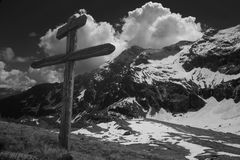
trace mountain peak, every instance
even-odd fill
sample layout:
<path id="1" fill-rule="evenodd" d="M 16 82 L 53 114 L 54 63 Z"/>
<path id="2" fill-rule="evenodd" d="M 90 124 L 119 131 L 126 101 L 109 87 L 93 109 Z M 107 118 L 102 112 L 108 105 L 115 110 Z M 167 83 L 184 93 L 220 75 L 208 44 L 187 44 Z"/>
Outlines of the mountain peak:
<path id="1" fill-rule="evenodd" d="M 73 112 L 74 125 L 78 125 L 78 123 L 92 121 L 96 122 L 109 121 L 120 118 L 143 118 L 151 112 L 151 115 L 157 114 L 162 108 L 171 114 L 184 113 L 191 111 L 197 112 L 207 104 L 209 98 L 215 98 L 217 102 L 226 99 L 232 99 L 233 103 L 238 103 L 240 100 L 240 58 L 239 50 L 240 46 L 240 34 L 239 25 L 231 28 L 223 30 L 209 30 L 202 38 L 195 42 L 182 41 L 172 45 L 159 49 L 142 48 L 138 46 L 133 46 L 125 50 L 117 57 L 103 67 L 91 73 L 75 77 Z M 6 106 L 0 108 L 1 116 L 14 116 L 19 117 L 27 115 L 33 115 L 41 119 L 43 117 L 44 121 L 55 121 L 56 124 L 60 113 L 62 90 L 62 85 L 50 84 L 37 86 L 16 96 L 7 98 L 0 100 L 0 106 Z M 44 117 L 47 115 L 55 115 L 53 119 Z"/>

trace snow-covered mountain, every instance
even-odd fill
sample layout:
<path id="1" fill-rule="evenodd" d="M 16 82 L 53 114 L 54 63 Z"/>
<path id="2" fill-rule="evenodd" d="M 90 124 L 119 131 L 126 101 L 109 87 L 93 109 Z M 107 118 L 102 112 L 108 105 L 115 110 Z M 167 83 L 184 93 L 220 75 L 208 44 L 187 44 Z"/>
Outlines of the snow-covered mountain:
<path id="1" fill-rule="evenodd" d="M 240 118 L 240 70 L 240 25 L 227 29 L 218 31 L 211 29 L 207 30 L 203 37 L 195 42 L 182 41 L 176 44 L 159 49 L 144 49 L 138 46 L 134 46 L 122 52 L 118 57 L 92 72 L 87 74 L 77 76 L 75 79 L 73 117 L 72 121 L 75 126 L 82 125 L 82 122 L 107 122 L 119 119 L 144 118 L 150 118 L 170 121 L 200 127 L 214 129 L 222 131 L 227 131 L 227 125 L 236 129 L 231 131 L 239 134 L 240 126 L 239 122 Z M 37 121 L 38 125 L 59 122 L 59 115 L 61 104 L 62 84 L 54 84 L 44 84 L 38 85 L 20 94 L 16 95 L 0 100 L 0 112 L 2 117 L 9 117 L 20 118 L 19 121 L 24 122 Z M 207 125 L 205 127 L 204 123 L 213 123 Z M 198 121 L 205 119 L 202 123 Z M 34 119 L 28 117 L 34 117 Z"/>

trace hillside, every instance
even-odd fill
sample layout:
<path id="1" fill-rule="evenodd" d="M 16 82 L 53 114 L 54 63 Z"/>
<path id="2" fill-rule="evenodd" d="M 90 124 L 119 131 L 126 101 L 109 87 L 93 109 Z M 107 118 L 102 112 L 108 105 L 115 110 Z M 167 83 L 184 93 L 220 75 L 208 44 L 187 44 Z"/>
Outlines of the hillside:
<path id="1" fill-rule="evenodd" d="M 228 134 L 179 125 L 156 121 L 149 120 L 145 121 L 138 120 L 136 121 L 130 121 L 121 124 L 121 129 L 119 125 L 101 123 L 101 124 L 88 128 L 98 138 L 93 138 L 82 135 L 71 135 L 71 147 L 70 154 L 74 159 L 93 160 L 103 160 L 107 159 L 112 160 L 123 160 L 127 159 L 132 160 L 138 159 L 167 160 L 181 160 L 190 159 L 192 160 L 196 158 L 201 160 L 209 158 L 213 158 L 217 160 L 237 160 L 240 156 L 240 137 L 233 134 Z M 57 131 L 52 131 L 34 127 L 0 121 L 0 159 L 6 159 L 6 155 L 11 156 L 23 154 L 36 159 L 53 160 L 60 158 L 62 155 L 66 154 L 66 151 L 58 147 L 57 138 Z M 78 134 L 81 130 L 77 130 L 72 133 Z M 128 134 L 130 127 L 133 134 Z M 106 127 L 110 127 L 108 131 Z"/>

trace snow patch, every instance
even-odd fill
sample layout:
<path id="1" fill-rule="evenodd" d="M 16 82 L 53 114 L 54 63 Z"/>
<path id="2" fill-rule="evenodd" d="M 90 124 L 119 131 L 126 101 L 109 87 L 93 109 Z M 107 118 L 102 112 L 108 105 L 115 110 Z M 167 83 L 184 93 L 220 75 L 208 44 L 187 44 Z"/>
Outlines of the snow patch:
<path id="1" fill-rule="evenodd" d="M 214 88 L 214 86 L 221 84 L 221 83 L 236 79 L 240 78 L 240 73 L 235 75 L 228 75 L 220 73 L 219 71 L 215 72 L 212 71 L 206 68 L 194 68 L 193 70 L 189 72 L 190 77 L 189 75 L 187 78 L 188 81 L 191 80 L 195 83 L 199 85 L 202 88 Z"/>
<path id="2" fill-rule="evenodd" d="M 224 152 L 217 152 L 217 155 L 227 155 L 231 157 L 240 157 L 240 155 L 230 153 Z"/>
<path id="3" fill-rule="evenodd" d="M 185 114 L 179 114 L 175 116 L 174 116 L 170 113 L 166 112 L 163 108 L 156 115 L 152 116 L 149 114 L 147 114 L 147 118 L 152 119 L 170 122 L 170 123 L 174 123 L 178 124 L 187 125 L 195 127 L 207 129 L 211 129 L 217 131 L 226 132 L 230 132 L 236 134 L 240 134 L 240 103 L 235 103 L 232 98 L 227 100 L 225 99 L 220 102 L 216 101 L 216 99 L 212 97 L 206 100 L 206 104 L 203 108 L 198 111 L 194 112 L 189 112 Z"/>
<path id="4" fill-rule="evenodd" d="M 81 91 L 79 96 L 77 97 L 79 101 L 83 98 L 86 90 L 85 88 L 83 91 Z"/>
<path id="5" fill-rule="evenodd" d="M 203 39 L 198 40 L 200 41 L 204 41 L 206 42 L 202 42 L 196 46 L 199 46 L 193 49 L 196 54 L 203 55 L 207 54 L 210 50 L 210 52 L 215 50 L 216 48 L 218 51 L 217 50 L 216 54 L 227 54 L 230 50 L 230 52 L 239 50 L 240 48 L 239 42 L 240 40 L 240 27 L 239 25 L 234 27 L 222 30 L 221 30 L 213 36 L 209 38 L 210 39 L 206 41 Z M 222 49 L 220 50 L 218 49 Z"/>
<path id="6" fill-rule="evenodd" d="M 130 120 L 126 122 L 129 123 L 129 126 L 134 132 L 130 134 L 125 134 L 127 131 L 123 129 L 119 129 L 119 125 L 115 122 L 103 123 L 98 124 L 97 126 L 103 129 L 99 132 L 90 132 L 90 131 L 86 129 L 81 129 L 73 132 L 71 133 L 78 134 L 83 134 L 85 135 L 94 137 L 99 138 L 104 141 L 107 141 L 118 142 L 125 145 L 138 144 L 148 144 L 151 146 L 158 146 L 157 142 L 166 143 L 171 143 L 171 144 L 180 146 L 186 149 L 191 153 L 185 157 L 190 160 L 194 160 L 197 158 L 193 158 L 199 155 L 203 154 L 208 150 L 212 148 L 202 146 L 194 143 L 190 142 L 191 136 L 186 133 L 180 132 L 170 127 L 163 124 L 151 121 L 137 120 Z M 165 150 L 168 148 L 162 148 Z"/>
<path id="7" fill-rule="evenodd" d="M 228 75 L 218 72 L 214 72 L 206 68 L 195 68 L 189 72 L 186 72 L 182 66 L 184 61 L 185 55 L 190 53 L 189 52 L 190 46 L 183 46 L 181 51 L 176 54 L 172 56 L 170 56 L 161 60 L 148 60 L 149 64 L 141 64 L 137 66 L 132 66 L 137 70 L 134 76 L 134 80 L 138 83 L 142 83 L 153 84 L 153 81 L 171 82 L 179 84 L 185 87 L 186 86 L 186 82 L 191 81 L 193 82 L 202 88 L 208 87 L 211 88 L 224 82 L 240 78 L 240 73 L 235 75 Z M 175 81 L 178 80 L 180 81 Z"/>
<path id="8" fill-rule="evenodd" d="M 199 159 L 195 158 L 194 157 L 203 153 L 205 153 L 205 150 L 210 149 L 212 149 L 208 147 L 204 147 L 196 144 L 185 142 L 187 141 L 181 141 L 177 144 L 179 145 L 189 150 L 190 150 L 190 154 L 186 156 L 187 159 L 192 160 L 197 160 Z"/>

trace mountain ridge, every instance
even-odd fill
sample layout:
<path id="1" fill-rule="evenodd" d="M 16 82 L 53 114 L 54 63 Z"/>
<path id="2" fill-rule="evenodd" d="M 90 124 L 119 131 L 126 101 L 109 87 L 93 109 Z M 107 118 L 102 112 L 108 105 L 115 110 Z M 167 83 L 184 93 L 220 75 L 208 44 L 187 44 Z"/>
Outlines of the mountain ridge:
<path id="1" fill-rule="evenodd" d="M 202 38 L 194 42 L 182 41 L 172 45 L 159 49 L 144 49 L 137 46 L 133 46 L 123 52 L 112 61 L 92 72 L 82 75 L 76 76 L 75 80 L 73 114 L 73 124 L 77 125 L 83 121 L 89 121 L 99 122 L 110 121 L 117 118 L 138 118 L 145 117 L 149 112 L 153 115 L 159 112 L 162 108 L 173 114 L 184 113 L 191 111 L 198 111 L 206 105 L 206 99 L 213 97 L 219 101 L 232 98 L 236 104 L 240 101 L 240 25 L 224 30 L 208 30 Z M 61 103 L 62 89 L 61 84 L 45 84 L 36 86 L 20 94 L 16 95 L 0 100 L 0 112 L 2 117 L 9 117 L 20 118 L 21 122 L 27 116 L 31 116 L 40 118 L 54 115 L 56 123 L 59 118 Z"/>

